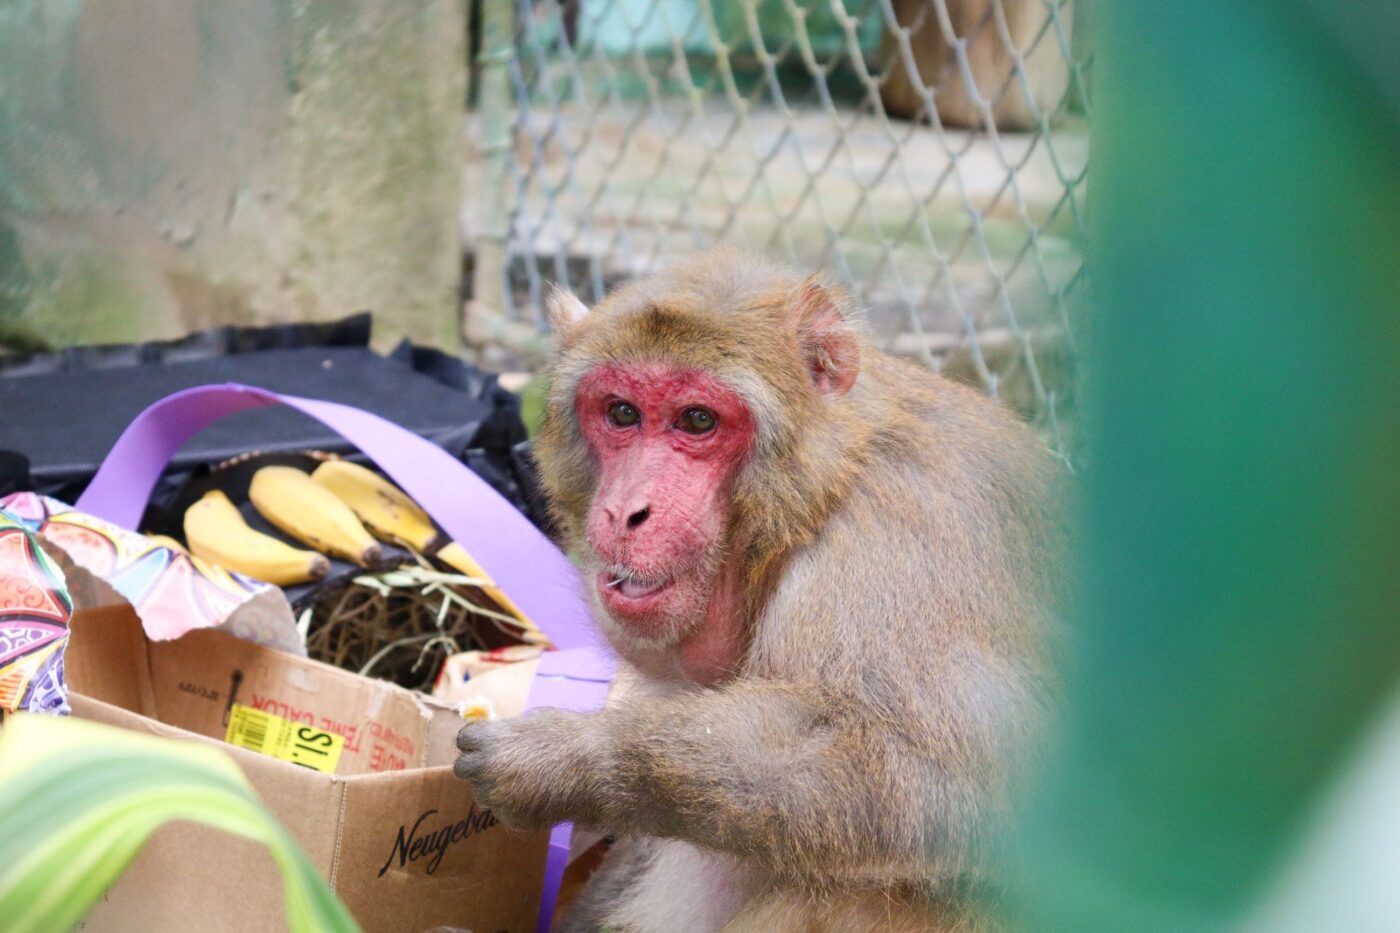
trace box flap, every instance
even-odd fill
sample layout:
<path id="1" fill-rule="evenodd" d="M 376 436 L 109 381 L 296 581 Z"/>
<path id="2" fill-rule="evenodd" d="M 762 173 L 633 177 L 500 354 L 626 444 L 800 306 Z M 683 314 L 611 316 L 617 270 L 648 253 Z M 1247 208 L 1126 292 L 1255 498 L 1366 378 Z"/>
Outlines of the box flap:
<path id="1" fill-rule="evenodd" d="M 154 715 L 155 705 L 151 682 L 146 637 L 134 610 L 128 604 L 117 604 L 95 609 L 81 610 L 75 613 L 70 624 L 71 634 L 65 657 L 66 676 L 71 689 L 92 698 L 135 713 Z"/>
<path id="2" fill-rule="evenodd" d="M 222 738 L 227 734 L 231 705 L 236 703 L 345 738 L 337 773 L 346 774 L 400 770 L 424 765 L 429 712 L 421 701 L 408 691 L 384 681 L 371 680 L 322 663 L 277 652 L 214 630 L 199 630 L 172 641 L 148 643 L 156 714 L 161 720 L 210 737 Z"/>
<path id="3" fill-rule="evenodd" d="M 171 641 L 149 642 L 129 604 L 75 612 L 67 655 L 68 677 L 71 691 L 212 739 L 225 739 L 234 703 L 345 738 L 336 772 L 343 775 L 417 768 L 429 763 L 429 722 L 435 714 L 442 722 L 431 760 L 442 763 L 459 722 L 451 711 L 388 682 L 372 680 L 317 662 L 259 646 L 217 630 L 197 630 Z"/>

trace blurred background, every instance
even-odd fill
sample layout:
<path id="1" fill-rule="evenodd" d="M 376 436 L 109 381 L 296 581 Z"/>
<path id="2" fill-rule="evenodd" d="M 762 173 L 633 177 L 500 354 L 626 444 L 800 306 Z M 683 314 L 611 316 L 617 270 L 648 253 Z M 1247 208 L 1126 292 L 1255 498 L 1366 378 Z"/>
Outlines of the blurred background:
<path id="1" fill-rule="evenodd" d="M 7 0 L 0 4 L 0 342 L 13 350 L 171 338 L 204 327 L 332 320 L 370 309 L 379 347 L 403 338 L 469 354 L 492 369 L 531 369 L 546 352 L 541 286 L 559 280 L 592 302 L 614 283 L 716 241 L 733 242 L 837 273 L 851 284 L 883 346 L 1001 394 L 1067 452 L 1073 399 L 1071 304 L 1081 286 L 1092 69 L 1091 1 L 769 0 L 574 0 L 534 3 L 511 0 L 111 0 L 98 3 Z"/>

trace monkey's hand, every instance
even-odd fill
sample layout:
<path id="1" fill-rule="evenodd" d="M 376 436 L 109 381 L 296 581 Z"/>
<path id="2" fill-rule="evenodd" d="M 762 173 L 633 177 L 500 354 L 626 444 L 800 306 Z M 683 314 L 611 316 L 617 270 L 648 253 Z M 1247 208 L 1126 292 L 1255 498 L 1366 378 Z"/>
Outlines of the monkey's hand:
<path id="1" fill-rule="evenodd" d="M 540 709 L 520 718 L 468 724 L 460 731 L 456 742 L 461 753 L 454 766 L 456 776 L 472 783 L 477 802 L 508 824 L 523 829 L 539 829 L 576 817 L 580 791 L 588 775 L 596 773 L 584 752 L 588 744 L 579 740 L 588 731 L 593 717 L 554 709 Z"/>

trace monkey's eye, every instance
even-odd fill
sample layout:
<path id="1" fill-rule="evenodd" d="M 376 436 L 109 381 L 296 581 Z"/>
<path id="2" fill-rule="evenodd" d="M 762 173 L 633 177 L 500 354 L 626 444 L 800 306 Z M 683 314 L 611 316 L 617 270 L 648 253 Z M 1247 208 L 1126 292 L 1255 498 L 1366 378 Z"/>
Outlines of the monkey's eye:
<path id="1" fill-rule="evenodd" d="M 678 420 L 677 425 L 681 430 L 693 435 L 699 435 L 707 433 L 715 427 L 717 420 L 713 413 L 703 408 L 693 407 L 684 411 Z"/>
<path id="2" fill-rule="evenodd" d="M 611 404 L 607 410 L 607 415 L 610 422 L 619 427 L 629 427 L 638 424 L 640 420 L 640 414 L 630 403 L 619 401 Z"/>

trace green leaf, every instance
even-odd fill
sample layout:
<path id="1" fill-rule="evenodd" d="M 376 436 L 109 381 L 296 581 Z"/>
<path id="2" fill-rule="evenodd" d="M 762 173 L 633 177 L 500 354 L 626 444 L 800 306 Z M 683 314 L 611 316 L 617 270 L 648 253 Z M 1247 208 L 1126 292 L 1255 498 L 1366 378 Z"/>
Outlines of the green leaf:
<path id="1" fill-rule="evenodd" d="M 147 736 L 79 720 L 21 715 L 7 721 L 0 733 L 0 833 L 0 915 L 12 933 L 68 929 L 80 921 L 100 895 L 117 880 L 153 831 L 172 819 L 198 822 L 265 844 L 283 875 L 288 926 L 291 931 L 356 931 L 359 927 L 314 869 L 296 843 L 264 807 L 235 763 L 224 753 L 212 747 Z"/>

